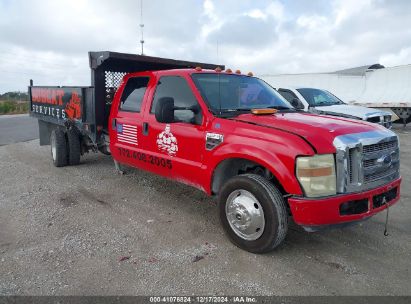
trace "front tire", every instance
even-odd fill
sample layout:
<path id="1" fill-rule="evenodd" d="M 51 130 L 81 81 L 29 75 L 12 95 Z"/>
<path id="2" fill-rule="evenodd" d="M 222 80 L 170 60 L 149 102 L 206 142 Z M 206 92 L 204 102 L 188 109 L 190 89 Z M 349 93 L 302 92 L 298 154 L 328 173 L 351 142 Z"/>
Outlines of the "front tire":
<path id="1" fill-rule="evenodd" d="M 58 167 L 62 167 L 67 165 L 67 143 L 66 139 L 65 134 L 61 129 L 54 129 L 51 133 L 50 139 L 51 151 L 52 158 L 54 166 Z"/>
<path id="2" fill-rule="evenodd" d="M 232 178 L 225 183 L 220 192 L 219 197 L 219 209 L 220 219 L 223 227 L 230 240 L 237 246 L 247 251 L 254 253 L 263 253 L 271 251 L 281 244 L 287 234 L 288 228 L 288 215 L 285 202 L 281 193 L 275 186 L 262 176 L 251 174 L 244 174 Z"/>

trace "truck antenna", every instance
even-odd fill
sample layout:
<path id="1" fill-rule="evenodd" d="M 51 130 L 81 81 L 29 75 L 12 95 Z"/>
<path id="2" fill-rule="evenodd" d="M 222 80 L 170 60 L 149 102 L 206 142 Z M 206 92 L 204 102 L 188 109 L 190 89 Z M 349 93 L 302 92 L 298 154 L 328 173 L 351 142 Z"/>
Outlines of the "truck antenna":
<path id="1" fill-rule="evenodd" d="M 218 100 L 219 110 L 219 114 L 220 116 L 222 112 L 221 105 L 221 89 L 220 74 L 222 73 L 218 73 Z M 216 46 L 217 64 L 219 64 L 219 42 L 217 38 Z"/>
<path id="2" fill-rule="evenodd" d="M 144 55 L 144 31 L 143 14 L 143 0 L 140 1 L 141 7 L 141 18 L 140 22 L 141 21 L 140 25 L 141 31 L 141 41 L 140 39 L 141 47 L 141 55 Z"/>
<path id="3" fill-rule="evenodd" d="M 219 64 L 219 42 L 217 39 L 216 46 L 216 52 L 217 60 L 217 64 Z"/>

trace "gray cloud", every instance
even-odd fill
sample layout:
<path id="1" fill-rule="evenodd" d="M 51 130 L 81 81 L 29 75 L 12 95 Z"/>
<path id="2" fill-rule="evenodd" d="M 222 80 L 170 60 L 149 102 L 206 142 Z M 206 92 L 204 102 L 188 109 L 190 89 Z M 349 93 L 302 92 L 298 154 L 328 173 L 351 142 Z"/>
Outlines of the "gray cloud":
<path id="1" fill-rule="evenodd" d="M 267 18 L 267 20 L 245 16 L 240 16 L 237 18 L 226 22 L 217 30 L 211 33 L 207 39 L 208 42 L 212 44 L 218 41 L 222 44 L 235 47 L 252 48 L 257 48 L 264 47 L 276 41 L 277 36 L 276 29 L 276 21 L 272 18 Z"/>
<path id="2" fill-rule="evenodd" d="M 145 54 L 180 59 L 214 62 L 218 61 L 234 69 L 250 70 L 257 74 L 294 73 L 329 71 L 376 62 L 398 65 L 411 63 L 411 1 L 389 0 L 344 0 L 288 1 L 282 0 L 246 1 L 228 0 L 224 1 L 206 0 L 202 1 L 182 0 L 167 1 L 157 0 L 144 0 Z M 106 0 L 71 0 L 49 1 L 0 0 L 0 93 L 10 90 L 24 90 L 31 77 L 37 84 L 52 85 L 88 85 L 90 81 L 87 52 L 91 50 L 110 50 L 123 52 L 138 53 L 140 49 L 140 10 L 139 1 L 131 0 L 112 1 Z M 219 40 L 219 55 L 215 48 Z"/>

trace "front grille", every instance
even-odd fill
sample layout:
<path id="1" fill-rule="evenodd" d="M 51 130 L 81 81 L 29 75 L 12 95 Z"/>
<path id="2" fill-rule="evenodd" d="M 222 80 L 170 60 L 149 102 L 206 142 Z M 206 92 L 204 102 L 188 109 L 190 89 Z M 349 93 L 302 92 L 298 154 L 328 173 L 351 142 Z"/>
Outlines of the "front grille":
<path id="1" fill-rule="evenodd" d="M 387 178 L 399 171 L 399 162 L 398 143 L 397 139 L 392 141 L 390 141 L 369 145 L 363 146 L 363 150 L 362 161 L 364 176 L 363 180 L 366 184 L 382 179 Z"/>
<path id="2" fill-rule="evenodd" d="M 369 160 L 364 160 L 363 163 L 364 168 L 371 167 L 375 165 L 376 161 L 375 159 L 367 159 Z"/>
<path id="3" fill-rule="evenodd" d="M 380 172 L 367 175 L 364 176 L 364 182 L 367 183 L 383 178 L 392 174 L 392 170 L 388 171 L 388 172 L 386 171 Z"/>
<path id="4" fill-rule="evenodd" d="M 354 179 L 354 170 L 353 165 L 355 161 L 354 160 L 354 154 L 356 149 L 354 148 L 349 150 L 349 177 L 350 183 L 353 183 Z"/>
<path id="5" fill-rule="evenodd" d="M 363 153 L 369 153 L 378 152 L 380 151 L 392 149 L 397 147 L 397 141 L 388 141 L 390 142 L 386 142 L 369 145 L 363 147 Z"/>
<path id="6" fill-rule="evenodd" d="M 375 188 L 393 181 L 399 177 L 399 149 L 398 138 L 392 131 L 382 131 L 359 133 L 354 135 L 340 136 L 335 143 L 337 150 L 336 160 L 337 162 L 337 185 L 339 193 L 356 192 Z"/>

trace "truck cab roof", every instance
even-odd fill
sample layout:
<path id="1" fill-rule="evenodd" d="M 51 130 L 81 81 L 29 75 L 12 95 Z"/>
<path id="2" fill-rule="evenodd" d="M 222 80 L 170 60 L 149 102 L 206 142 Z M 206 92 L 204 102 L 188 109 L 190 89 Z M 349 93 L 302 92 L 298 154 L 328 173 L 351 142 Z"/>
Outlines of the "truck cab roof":
<path id="1" fill-rule="evenodd" d="M 192 68 L 174 69 L 152 70 L 141 71 L 127 74 L 130 76 L 133 76 L 150 73 L 156 73 L 162 75 L 166 74 L 181 75 L 203 74 L 214 74 L 231 75 L 238 76 L 253 77 L 252 75 L 244 74 L 237 72 L 233 72 L 225 70 L 218 71 L 214 69 L 204 69 L 200 66 L 198 67 Z"/>

